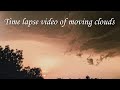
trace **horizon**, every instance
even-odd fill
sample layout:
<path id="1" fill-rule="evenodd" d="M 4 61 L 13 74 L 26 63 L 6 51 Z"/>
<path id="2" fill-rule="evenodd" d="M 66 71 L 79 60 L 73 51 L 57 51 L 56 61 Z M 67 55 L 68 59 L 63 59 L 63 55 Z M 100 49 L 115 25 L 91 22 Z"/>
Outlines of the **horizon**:
<path id="1" fill-rule="evenodd" d="M 91 19 L 90 18 L 94 20 L 100 18 L 98 17 L 108 18 L 112 17 L 116 19 L 116 21 L 118 21 L 115 26 L 95 26 L 93 25 L 92 27 L 82 26 L 67 25 L 63 27 L 58 26 L 60 25 L 50 26 L 41 26 L 43 25 L 37 26 L 33 26 L 29 27 L 20 25 L 19 26 L 11 25 L 7 25 L 3 22 L 0 23 L 1 28 L 0 29 L 0 46 L 5 47 L 3 46 L 8 45 L 13 49 L 23 50 L 23 63 L 24 67 L 27 66 L 34 67 L 38 67 L 42 69 L 42 73 L 44 78 L 47 79 L 68 78 L 67 79 L 71 78 L 72 79 L 84 78 L 88 75 L 93 78 L 112 79 L 119 79 L 120 77 L 120 53 L 119 48 L 120 50 L 119 43 L 120 45 L 119 32 L 119 23 L 120 17 L 116 17 L 120 14 L 120 12 L 107 12 L 107 11 L 103 13 L 99 12 L 88 11 L 82 12 L 84 11 L 73 11 L 69 12 L 65 11 L 60 12 L 54 11 L 43 11 L 32 12 L 24 11 L 18 11 L 20 12 L 15 11 L 5 12 L 1 11 L 0 14 L 0 19 L 3 20 L 6 18 L 11 18 L 20 19 L 25 17 L 31 19 L 41 19 L 53 17 L 54 18 L 60 20 L 67 17 L 71 19 L 80 19 L 85 17 L 89 19 Z M 94 59 L 92 60 L 90 62 L 90 59 Z"/>

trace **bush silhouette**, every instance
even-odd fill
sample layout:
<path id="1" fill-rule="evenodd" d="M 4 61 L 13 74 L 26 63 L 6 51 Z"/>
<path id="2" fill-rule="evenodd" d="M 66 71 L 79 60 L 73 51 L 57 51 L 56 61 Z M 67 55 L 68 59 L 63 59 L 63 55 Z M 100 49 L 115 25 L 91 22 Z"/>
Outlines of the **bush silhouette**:
<path id="1" fill-rule="evenodd" d="M 24 51 L 20 50 L 15 49 L 17 50 L 10 49 L 9 45 L 6 45 L 8 46 L 4 46 L 6 47 L 4 48 L 0 46 L 0 79 L 43 79 L 41 71 L 41 69 L 39 68 L 33 67 L 35 68 L 30 68 L 29 66 L 24 68 L 23 67 L 23 57 L 22 52 Z"/>

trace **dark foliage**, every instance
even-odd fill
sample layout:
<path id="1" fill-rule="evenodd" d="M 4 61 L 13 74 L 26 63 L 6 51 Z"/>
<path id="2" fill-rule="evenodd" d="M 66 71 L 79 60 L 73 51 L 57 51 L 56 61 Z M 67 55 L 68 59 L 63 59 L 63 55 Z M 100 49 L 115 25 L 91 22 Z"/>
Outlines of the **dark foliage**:
<path id="1" fill-rule="evenodd" d="M 41 69 L 39 68 L 30 68 L 29 66 L 24 68 L 23 67 L 23 57 L 22 52 L 24 51 L 20 50 L 15 49 L 17 50 L 9 49 L 11 48 L 7 45 L 8 46 L 4 46 L 6 47 L 4 48 L 0 46 L 0 79 L 43 79 L 41 72 Z"/>

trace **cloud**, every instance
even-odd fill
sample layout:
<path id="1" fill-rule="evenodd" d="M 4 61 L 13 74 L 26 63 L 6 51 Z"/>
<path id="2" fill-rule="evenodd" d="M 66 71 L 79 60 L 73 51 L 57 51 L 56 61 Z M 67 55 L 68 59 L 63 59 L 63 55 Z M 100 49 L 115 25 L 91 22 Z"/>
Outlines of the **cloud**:
<path id="1" fill-rule="evenodd" d="M 96 26 L 94 25 L 90 28 L 83 26 L 75 27 L 74 30 L 71 31 L 71 35 L 73 31 L 75 33 L 71 40 L 70 44 L 72 47 L 74 51 L 76 47 L 79 47 L 79 50 L 82 51 L 91 50 L 91 49 L 97 53 L 105 52 L 108 51 L 109 53 L 110 49 L 112 52 L 114 49 L 115 53 L 119 53 L 120 53 L 120 26 L 119 27 L 120 21 L 120 16 L 119 18 L 120 12 L 104 12 L 100 11 L 102 12 L 83 12 L 76 14 L 80 17 L 77 18 L 81 18 L 85 17 L 86 18 L 95 20 L 99 18 L 102 18 L 106 20 L 111 18 L 115 18 L 115 22 L 116 22 L 114 26 Z M 72 13 L 74 13 L 73 11 Z M 115 54 L 117 55 L 119 54 Z"/>
<path id="2" fill-rule="evenodd" d="M 2 18 L 12 18 L 21 19 L 27 17 L 25 18 L 34 19 L 42 19 L 49 18 L 53 17 L 52 18 L 60 20 L 65 18 L 74 19 L 83 19 L 83 18 L 95 20 L 99 18 L 108 19 L 113 18 L 117 21 L 116 22 L 114 26 L 97 26 L 93 25 L 92 27 L 88 27 L 83 25 L 76 25 L 78 26 L 72 25 L 67 25 L 63 28 L 62 28 L 58 26 L 40 26 L 28 28 L 27 27 L 19 26 L 16 27 L 14 26 L 1 28 L 3 29 L 5 28 L 5 30 L 10 31 L 14 34 L 19 32 L 19 34 L 18 36 L 23 33 L 25 34 L 44 35 L 47 37 L 52 38 L 63 38 L 63 41 L 66 40 L 66 42 L 69 42 L 69 47 L 70 51 L 78 51 L 78 50 L 81 51 L 92 49 L 96 52 L 99 53 L 111 50 L 115 50 L 118 54 L 120 50 L 120 36 L 119 38 L 120 32 L 120 12 L 104 11 L 98 11 L 100 12 L 94 11 L 57 11 L 35 11 L 34 13 L 30 11 L 24 11 L 16 12 L 18 11 L 13 11 L 11 12 L 0 12 L 0 15 L 2 15 Z M 8 32 L 7 36 L 11 35 L 11 36 L 13 35 L 9 32 Z M 18 38 L 22 38 L 20 37 L 18 37 Z M 17 34 L 16 36 L 17 38 Z M 12 39 L 14 39 L 13 37 Z M 65 39 L 66 38 L 68 39 Z M 72 50 L 71 49 L 72 47 Z"/>

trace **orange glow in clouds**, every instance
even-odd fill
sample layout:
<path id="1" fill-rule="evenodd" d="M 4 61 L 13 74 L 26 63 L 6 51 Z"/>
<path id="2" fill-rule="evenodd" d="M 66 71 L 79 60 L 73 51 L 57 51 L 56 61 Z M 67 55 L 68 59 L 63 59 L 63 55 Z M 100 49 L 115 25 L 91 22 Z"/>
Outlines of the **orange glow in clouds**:
<path id="1" fill-rule="evenodd" d="M 58 43 L 58 44 L 54 42 L 50 42 L 44 39 L 45 40 L 41 42 L 35 41 L 24 40 L 4 41 L 0 41 L 0 42 L 2 46 L 9 45 L 10 45 L 11 48 L 16 49 L 23 50 L 23 56 L 24 58 L 23 62 L 24 66 L 37 67 L 39 67 L 43 70 L 42 71 L 44 78 L 85 78 L 86 75 L 90 75 L 91 77 L 106 78 L 119 78 L 120 72 L 120 64 L 119 57 L 115 57 L 114 59 L 108 60 L 105 61 L 98 66 L 87 65 L 89 64 L 86 61 L 86 57 L 87 59 L 88 55 L 83 55 L 85 56 L 81 58 L 73 54 L 69 55 L 64 55 L 65 47 L 66 49 L 66 44 L 60 44 L 61 42 Z"/>

